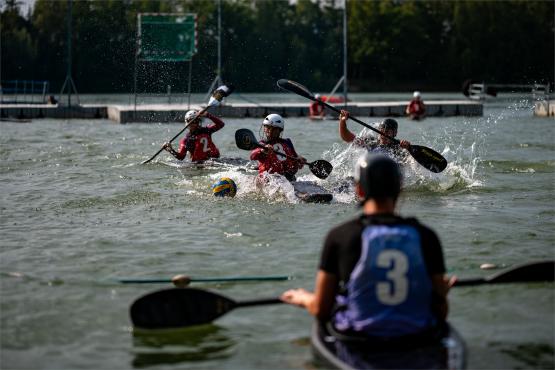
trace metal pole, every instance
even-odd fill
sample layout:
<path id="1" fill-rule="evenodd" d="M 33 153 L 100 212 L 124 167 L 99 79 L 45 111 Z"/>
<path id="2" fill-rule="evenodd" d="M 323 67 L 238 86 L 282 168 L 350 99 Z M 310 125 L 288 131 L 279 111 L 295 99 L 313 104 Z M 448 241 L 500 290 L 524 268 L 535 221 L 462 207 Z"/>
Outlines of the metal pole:
<path id="1" fill-rule="evenodd" d="M 71 79 L 72 62 L 71 47 L 72 20 L 72 0 L 68 0 L 68 23 L 67 42 L 68 48 L 67 53 L 68 57 L 67 66 L 67 74 L 66 79 Z M 68 107 L 71 107 L 71 83 L 68 86 Z"/>
<path id="2" fill-rule="evenodd" d="M 134 114 L 133 118 L 136 119 L 137 101 L 137 89 L 138 67 L 138 59 L 140 44 L 139 46 L 140 38 L 141 27 L 140 23 L 141 19 L 141 14 L 138 14 L 137 21 L 137 27 L 136 42 L 135 44 L 136 48 L 135 52 L 134 75 L 134 85 L 133 89 L 134 93 Z"/>
<path id="3" fill-rule="evenodd" d="M 343 24 L 343 75 L 344 79 L 343 84 L 344 106 L 346 109 L 347 105 L 347 93 L 348 89 L 347 68 L 347 0 L 344 0 Z"/>
<path id="4" fill-rule="evenodd" d="M 218 58 L 217 71 L 218 85 L 222 85 L 221 72 L 221 0 L 218 0 Z"/>
<path id="5" fill-rule="evenodd" d="M 191 98 L 191 89 L 192 71 L 192 55 L 191 58 L 189 62 L 189 66 L 188 83 L 188 110 L 190 110 Z"/>

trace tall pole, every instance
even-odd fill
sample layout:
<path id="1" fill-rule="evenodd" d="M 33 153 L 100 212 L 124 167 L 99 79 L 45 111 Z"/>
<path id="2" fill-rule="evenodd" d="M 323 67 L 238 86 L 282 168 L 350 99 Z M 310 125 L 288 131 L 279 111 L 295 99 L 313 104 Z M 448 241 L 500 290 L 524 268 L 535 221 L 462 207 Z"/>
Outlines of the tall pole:
<path id="1" fill-rule="evenodd" d="M 67 55 L 68 60 L 67 63 L 67 69 L 66 80 L 67 78 L 71 79 L 72 65 L 71 43 L 72 25 L 72 0 L 68 0 L 68 17 L 67 48 L 68 46 Z M 71 85 L 68 85 L 68 107 L 71 107 Z"/>
<path id="2" fill-rule="evenodd" d="M 218 0 L 218 56 L 217 73 L 218 85 L 222 85 L 221 72 L 221 0 Z"/>
<path id="3" fill-rule="evenodd" d="M 78 103 L 79 105 L 79 97 L 75 85 L 71 76 L 72 72 L 72 43 L 71 39 L 72 29 L 72 0 L 68 0 L 67 27 L 67 41 L 66 39 L 67 46 L 67 66 L 66 77 L 61 89 L 60 93 L 60 97 L 62 96 L 67 84 L 67 103 L 68 107 L 71 107 L 71 101 L 72 89 L 76 92 L 77 96 Z"/>
<path id="4" fill-rule="evenodd" d="M 347 106 L 348 85 L 347 72 L 347 0 L 344 0 L 343 24 L 343 78 L 344 76 L 343 86 L 344 106 Z"/>

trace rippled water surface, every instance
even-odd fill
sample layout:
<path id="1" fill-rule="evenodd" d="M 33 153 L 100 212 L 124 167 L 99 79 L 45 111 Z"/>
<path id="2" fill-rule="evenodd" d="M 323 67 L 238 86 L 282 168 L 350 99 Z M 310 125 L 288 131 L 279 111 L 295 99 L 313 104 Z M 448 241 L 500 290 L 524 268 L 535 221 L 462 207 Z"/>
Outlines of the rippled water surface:
<path id="1" fill-rule="evenodd" d="M 292 275 L 295 280 L 283 282 L 196 284 L 239 300 L 277 296 L 286 289 L 299 286 L 311 289 L 324 235 L 334 225 L 358 213 L 348 180 L 358 153 L 339 141 L 336 121 L 311 122 L 304 118 L 287 118 L 285 134 L 294 141 L 297 151 L 310 160 L 327 159 L 335 165 L 330 179 L 317 181 L 336 196 L 330 205 L 299 204 L 288 185 L 277 183 L 261 193 L 253 185 L 254 172 L 245 161 L 249 155 L 235 146 L 233 133 L 239 128 L 249 128 L 257 134 L 262 118 L 225 119 L 226 127 L 213 136 L 224 157 L 244 159 L 235 165 L 198 168 L 161 154 L 152 164 L 140 165 L 159 149 L 160 144 L 182 129 L 180 124 L 138 124 L 120 125 L 100 120 L 36 120 L 29 123 L 0 122 L 0 198 L 1 368 L 20 369 L 121 369 L 132 368 L 169 369 L 188 368 L 293 369 L 313 367 L 309 342 L 310 316 L 302 310 L 286 305 L 245 308 L 229 313 L 211 325 L 162 334 L 132 333 L 128 312 L 130 304 L 141 295 L 168 285 L 123 285 L 113 281 L 119 278 L 168 278 L 180 272 L 200 278 L 246 275 Z M 484 117 L 429 118 L 419 123 L 400 119 L 399 137 L 439 150 L 451 162 L 443 174 L 432 174 L 411 161 L 405 164 L 406 189 L 399 206 L 400 214 L 416 216 L 439 233 L 450 273 L 463 277 L 481 276 L 496 272 L 479 270 L 483 262 L 505 267 L 528 261 L 554 258 L 555 120 L 533 117 L 529 102 L 499 101 L 485 105 Z M 553 368 L 554 318 L 554 285 L 538 283 L 456 288 L 450 292 L 450 319 L 468 342 L 470 368 Z M 233 178 L 240 188 L 233 199 L 215 199 L 209 186 L 222 175 Z M 306 168 L 301 173 L 301 180 L 317 180 Z M 361 127 L 352 121 L 348 126 L 358 132 Z M 370 123 L 379 119 L 365 118 Z"/>

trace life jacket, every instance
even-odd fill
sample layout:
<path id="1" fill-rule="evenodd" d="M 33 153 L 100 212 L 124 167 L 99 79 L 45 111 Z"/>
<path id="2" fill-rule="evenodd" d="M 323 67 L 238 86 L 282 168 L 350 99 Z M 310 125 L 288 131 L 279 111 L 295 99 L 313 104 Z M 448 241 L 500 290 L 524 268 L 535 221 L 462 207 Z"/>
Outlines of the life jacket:
<path id="1" fill-rule="evenodd" d="M 197 129 L 194 134 L 187 135 L 184 139 L 187 151 L 191 153 L 191 161 L 201 161 L 206 160 L 210 158 L 220 158 L 220 153 L 218 149 L 212 140 L 211 135 L 212 131 L 208 128 L 202 127 Z"/>
<path id="2" fill-rule="evenodd" d="M 372 337 L 397 337 L 417 333 L 428 329 L 436 324 L 436 319 L 431 311 L 432 293 L 432 282 L 427 270 L 421 249 L 421 239 L 417 227 L 410 223 L 404 224 L 370 224 L 363 229 L 361 255 L 346 285 L 345 295 L 338 295 L 335 299 L 341 308 L 335 313 L 334 324 L 338 330 L 360 332 Z"/>
<path id="3" fill-rule="evenodd" d="M 274 152 L 270 152 L 264 155 L 261 148 L 257 148 L 251 152 L 250 159 L 259 161 L 259 165 L 258 169 L 260 174 L 266 172 L 271 173 L 275 173 L 287 176 L 292 176 L 302 167 L 299 161 L 293 159 L 278 155 Z M 259 143 L 263 145 L 270 144 L 273 146 L 274 150 L 294 157 L 298 156 L 290 139 L 284 139 L 280 138 L 271 142 L 261 141 Z"/>
<path id="4" fill-rule="evenodd" d="M 309 115 L 312 116 L 319 116 L 323 114 L 324 110 L 324 106 L 322 105 L 318 102 L 312 102 L 309 107 Z"/>

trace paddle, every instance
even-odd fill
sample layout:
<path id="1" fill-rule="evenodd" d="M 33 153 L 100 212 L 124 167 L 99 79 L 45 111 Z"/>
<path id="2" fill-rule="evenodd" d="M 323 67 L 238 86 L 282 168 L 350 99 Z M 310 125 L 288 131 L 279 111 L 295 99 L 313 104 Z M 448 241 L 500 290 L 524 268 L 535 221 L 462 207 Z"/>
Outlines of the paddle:
<path id="1" fill-rule="evenodd" d="M 169 143 L 173 142 L 173 141 L 187 129 L 191 123 L 195 121 L 198 117 L 206 111 L 209 107 L 218 105 L 222 100 L 225 97 L 229 96 L 233 90 L 233 87 L 231 86 L 222 85 L 215 90 L 209 100 L 207 106 L 197 113 L 197 115 L 187 123 L 183 129 L 179 131 L 176 135 L 169 140 Z M 145 164 L 150 162 L 164 150 L 163 146 L 159 151 L 155 153 L 152 157 L 147 160 L 143 161 L 142 164 Z"/>
<path id="2" fill-rule="evenodd" d="M 142 296 L 133 303 L 130 309 L 131 319 L 135 327 L 147 329 L 157 329 L 183 327 L 209 323 L 235 308 L 262 305 L 282 303 L 281 299 L 275 298 L 236 302 L 224 296 L 204 290 L 189 288 L 173 288 L 158 291 Z M 554 281 L 555 271 L 555 261 L 540 261 L 527 263 L 515 266 L 486 278 L 459 279 L 455 284 L 456 287 L 488 284 Z"/>
<path id="3" fill-rule="evenodd" d="M 447 166 L 447 161 L 443 156 L 432 149 L 422 146 L 412 144 L 408 150 L 414 159 L 424 167 L 433 172 L 436 173 L 442 172 Z M 307 98 L 314 101 L 317 101 L 334 111 L 340 113 L 341 110 L 315 97 L 305 86 L 293 81 L 285 79 L 280 79 L 277 83 L 278 86 L 283 89 Z M 398 144 L 401 142 L 397 139 L 385 134 L 371 126 L 363 122 L 355 117 L 350 115 L 349 118 L 362 125 L 389 139 Z"/>
<path id="4" fill-rule="evenodd" d="M 265 146 L 259 143 L 254 135 L 251 130 L 245 129 L 238 129 L 235 133 L 235 137 L 236 145 L 241 149 L 248 150 L 252 150 L 256 148 L 265 148 Z M 324 160 L 317 160 L 313 162 L 305 162 L 309 167 L 312 173 L 317 177 L 321 179 L 327 178 L 333 169 L 333 166 L 328 162 Z M 299 158 L 288 155 L 284 153 L 277 151 L 273 151 L 278 155 L 296 160 L 299 160 Z"/>
<path id="5" fill-rule="evenodd" d="M 537 262 L 531 262 L 518 265 L 484 278 L 476 278 L 458 279 L 454 285 L 455 287 L 480 285 L 487 284 L 512 283 L 529 282 L 535 282 L 554 281 L 555 277 L 555 261 L 541 261 Z"/>
<path id="6" fill-rule="evenodd" d="M 140 284 L 163 283 L 173 283 L 176 278 L 179 277 L 179 280 L 185 281 L 190 283 L 195 282 L 231 282 L 254 281 L 281 281 L 290 280 L 293 278 L 289 276 L 252 276 L 234 277 L 212 278 L 194 278 L 184 275 L 179 275 L 171 279 L 164 278 L 158 279 L 118 279 L 117 282 L 125 284 Z"/>
<path id="7" fill-rule="evenodd" d="M 184 327 L 209 323 L 235 308 L 262 305 L 282 303 L 278 298 L 265 299 L 237 302 L 224 296 L 208 291 L 191 288 L 171 288 L 147 294 L 139 298 L 131 305 L 130 314 L 133 325 L 138 328 L 147 329 L 162 329 Z"/>

